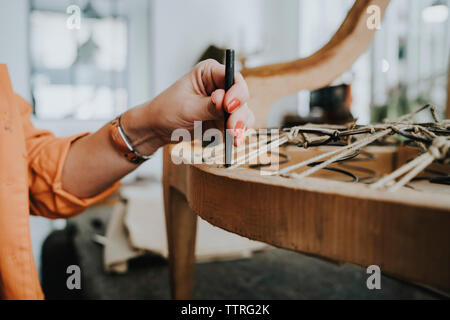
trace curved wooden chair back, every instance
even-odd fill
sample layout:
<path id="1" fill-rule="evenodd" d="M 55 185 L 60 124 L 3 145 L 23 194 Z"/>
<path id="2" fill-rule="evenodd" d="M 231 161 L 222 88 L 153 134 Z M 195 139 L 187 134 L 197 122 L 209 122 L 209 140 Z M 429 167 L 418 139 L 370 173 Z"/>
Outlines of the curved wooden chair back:
<path id="1" fill-rule="evenodd" d="M 270 107 L 281 98 L 303 90 L 314 90 L 328 85 L 351 67 L 354 62 L 367 50 L 374 36 L 376 28 L 372 28 L 368 21 L 373 14 L 379 14 L 380 22 L 391 0 L 357 0 L 349 12 L 346 18 L 336 33 L 326 45 L 309 57 L 298 59 L 294 61 L 245 69 L 242 72 L 248 84 L 251 98 L 249 104 L 250 108 L 254 111 L 256 117 L 255 126 L 259 128 L 265 127 Z M 375 11 L 368 10 L 372 5 Z"/>

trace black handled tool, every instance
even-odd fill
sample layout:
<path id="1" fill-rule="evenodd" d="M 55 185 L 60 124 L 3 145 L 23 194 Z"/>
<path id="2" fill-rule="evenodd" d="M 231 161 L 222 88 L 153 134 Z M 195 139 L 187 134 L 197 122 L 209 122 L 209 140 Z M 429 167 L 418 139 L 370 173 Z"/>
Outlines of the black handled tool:
<path id="1" fill-rule="evenodd" d="M 235 55 L 234 50 L 228 49 L 226 51 L 225 74 L 225 91 L 228 91 L 234 84 Z M 225 150 L 225 167 L 231 167 L 232 158 L 233 136 L 227 129 L 227 124 L 230 114 L 225 110 L 224 128 Z"/>

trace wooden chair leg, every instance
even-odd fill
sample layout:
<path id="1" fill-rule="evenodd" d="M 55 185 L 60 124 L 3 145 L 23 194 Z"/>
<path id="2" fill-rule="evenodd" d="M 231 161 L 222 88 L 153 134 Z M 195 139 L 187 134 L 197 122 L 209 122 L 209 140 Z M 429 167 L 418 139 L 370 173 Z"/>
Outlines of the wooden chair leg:
<path id="1" fill-rule="evenodd" d="M 187 201 L 184 195 L 175 189 L 169 186 L 165 186 L 164 189 L 166 223 L 168 243 L 170 276 L 171 290 L 173 299 L 182 300 L 191 299 L 193 295 L 195 266 L 195 250 L 197 222 L 197 216 L 189 206 Z"/>

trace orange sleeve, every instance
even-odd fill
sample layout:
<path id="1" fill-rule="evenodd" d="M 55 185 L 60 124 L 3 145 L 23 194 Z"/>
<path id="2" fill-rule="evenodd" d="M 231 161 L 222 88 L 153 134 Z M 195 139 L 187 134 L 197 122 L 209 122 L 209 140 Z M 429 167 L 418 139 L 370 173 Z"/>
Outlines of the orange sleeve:
<path id="1" fill-rule="evenodd" d="M 15 95 L 16 103 L 19 108 L 21 114 L 26 143 L 28 164 L 29 180 L 29 192 L 31 213 L 33 214 L 55 219 L 60 218 L 66 218 L 81 213 L 88 207 L 104 199 L 116 191 L 120 184 L 119 181 L 101 193 L 91 198 L 79 198 L 69 193 L 62 188 L 61 176 L 65 161 L 71 145 L 75 141 L 90 133 L 84 133 L 69 137 L 63 138 L 55 137 L 50 131 L 37 129 L 33 125 L 30 118 L 31 110 L 31 106 L 22 97 Z"/>

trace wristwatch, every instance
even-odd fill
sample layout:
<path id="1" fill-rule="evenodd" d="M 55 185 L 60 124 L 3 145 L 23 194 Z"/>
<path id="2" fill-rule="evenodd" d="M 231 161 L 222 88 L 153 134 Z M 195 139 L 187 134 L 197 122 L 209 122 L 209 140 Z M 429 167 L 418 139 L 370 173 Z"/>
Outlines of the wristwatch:
<path id="1" fill-rule="evenodd" d="M 114 120 L 110 124 L 109 133 L 112 141 L 117 150 L 123 155 L 126 159 L 135 164 L 140 164 L 150 159 L 152 156 L 143 155 L 140 153 L 133 147 L 125 133 L 121 125 L 121 115 Z"/>

